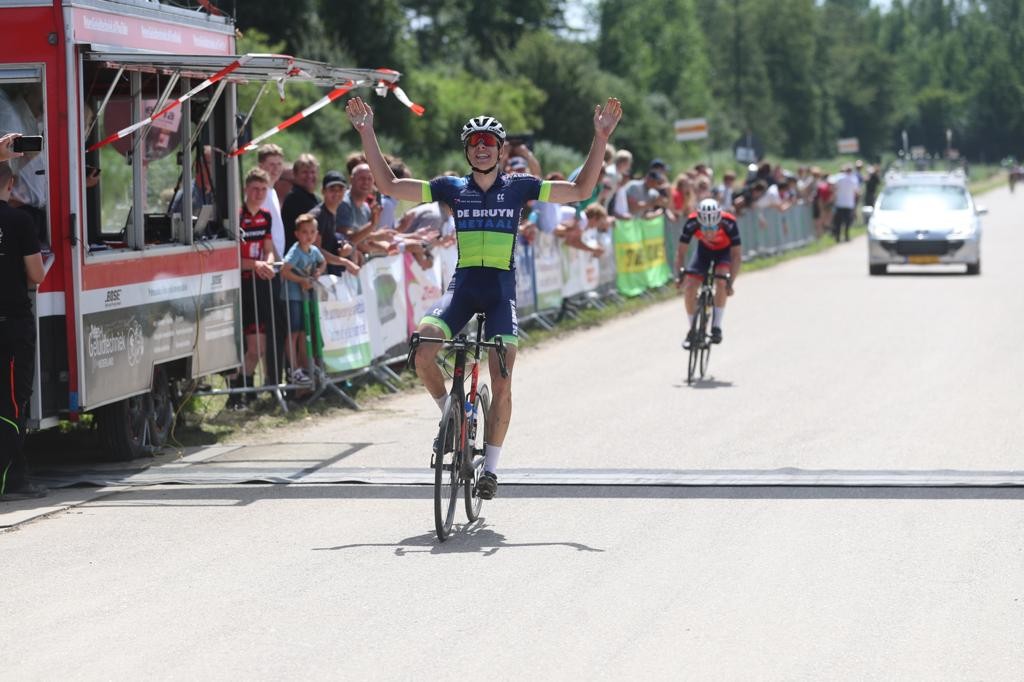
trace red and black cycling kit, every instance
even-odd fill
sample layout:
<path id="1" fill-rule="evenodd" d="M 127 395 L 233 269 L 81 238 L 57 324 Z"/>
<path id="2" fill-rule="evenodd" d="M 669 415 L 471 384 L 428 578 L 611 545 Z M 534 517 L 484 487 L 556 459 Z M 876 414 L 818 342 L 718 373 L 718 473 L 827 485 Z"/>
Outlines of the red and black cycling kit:
<path id="1" fill-rule="evenodd" d="M 685 269 L 688 277 L 702 278 L 714 262 L 717 270 L 718 266 L 725 266 L 731 263 L 730 248 L 741 245 L 740 231 L 735 216 L 727 212 L 722 212 L 717 230 L 706 232 L 698 221 L 696 212 L 690 214 L 683 228 L 680 238 L 681 243 L 688 244 L 695 236 L 699 243 Z"/>
<path id="2" fill-rule="evenodd" d="M 243 331 L 246 334 L 264 333 L 269 319 L 272 314 L 270 303 L 272 298 L 270 280 L 254 279 L 252 270 L 242 270 L 242 309 Z M 260 208 L 253 214 L 244 204 L 240 210 L 239 227 L 239 241 L 242 259 L 265 260 L 267 254 L 264 248 L 267 240 L 271 239 L 271 216 L 269 212 Z"/>

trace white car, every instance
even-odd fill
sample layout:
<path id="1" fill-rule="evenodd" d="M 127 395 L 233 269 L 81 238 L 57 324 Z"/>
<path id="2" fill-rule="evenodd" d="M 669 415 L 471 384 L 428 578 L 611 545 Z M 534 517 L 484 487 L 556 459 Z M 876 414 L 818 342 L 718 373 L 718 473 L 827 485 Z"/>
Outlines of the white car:
<path id="1" fill-rule="evenodd" d="M 967 188 L 963 172 L 925 172 L 887 175 L 885 186 L 873 207 L 864 207 L 865 216 L 870 216 L 868 228 L 869 275 L 886 275 L 888 265 L 964 264 L 968 275 L 979 275 L 981 266 L 980 250 L 981 228 L 980 218 L 988 210 L 976 204 Z"/>

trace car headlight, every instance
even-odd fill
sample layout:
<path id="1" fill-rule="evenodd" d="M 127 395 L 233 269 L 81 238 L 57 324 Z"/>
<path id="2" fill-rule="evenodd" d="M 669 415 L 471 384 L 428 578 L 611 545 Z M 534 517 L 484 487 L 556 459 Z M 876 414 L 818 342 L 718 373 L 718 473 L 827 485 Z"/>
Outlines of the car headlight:
<path id="1" fill-rule="evenodd" d="M 898 234 L 889 226 L 884 223 L 873 221 L 869 225 L 869 230 L 872 236 L 878 239 L 896 239 Z"/>
<path id="2" fill-rule="evenodd" d="M 972 237 L 975 234 L 977 227 L 974 223 L 972 223 L 965 225 L 961 225 L 950 232 L 949 237 L 951 239 L 964 239 Z"/>

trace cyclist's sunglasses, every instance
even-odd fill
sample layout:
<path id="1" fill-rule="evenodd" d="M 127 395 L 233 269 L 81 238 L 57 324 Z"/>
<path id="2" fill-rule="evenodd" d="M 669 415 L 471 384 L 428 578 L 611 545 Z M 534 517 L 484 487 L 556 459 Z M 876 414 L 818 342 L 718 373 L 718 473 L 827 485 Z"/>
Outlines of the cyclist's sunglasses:
<path id="1" fill-rule="evenodd" d="M 470 134 L 467 140 L 468 146 L 473 147 L 482 143 L 488 147 L 497 147 L 499 143 L 498 137 L 492 133 L 482 132 L 476 132 Z"/>

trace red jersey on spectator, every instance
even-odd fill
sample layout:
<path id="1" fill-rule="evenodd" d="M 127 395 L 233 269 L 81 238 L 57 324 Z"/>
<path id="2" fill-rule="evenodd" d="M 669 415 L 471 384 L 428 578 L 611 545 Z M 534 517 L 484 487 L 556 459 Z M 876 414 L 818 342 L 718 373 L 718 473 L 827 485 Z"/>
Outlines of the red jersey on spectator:
<path id="1" fill-rule="evenodd" d="M 717 251 L 741 244 L 740 232 L 734 214 L 722 211 L 718 229 L 709 234 L 705 234 L 697 218 L 697 212 L 691 213 L 684 225 L 680 239 L 681 243 L 688 244 L 693 237 L 697 238 L 699 242 L 709 249 Z"/>
<path id="2" fill-rule="evenodd" d="M 833 198 L 833 194 L 831 186 L 827 181 L 818 182 L 817 189 L 817 198 L 824 204 L 832 203 Z"/>
<path id="3" fill-rule="evenodd" d="M 248 208 L 243 204 L 240 213 L 240 243 L 241 257 L 245 259 L 260 260 L 266 257 L 264 250 L 265 240 L 271 238 L 271 230 L 272 218 L 270 213 L 264 209 L 259 209 L 254 213 L 249 212 Z M 242 278 L 247 279 L 252 277 L 252 270 L 242 270 Z"/>

